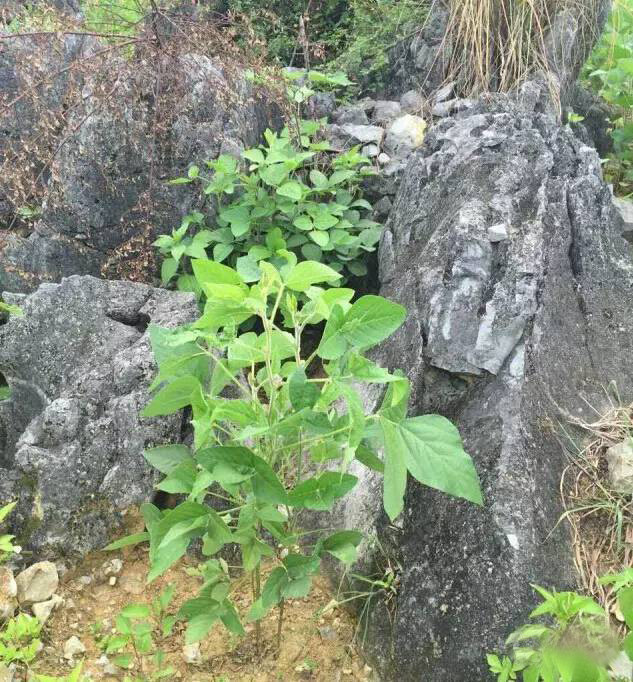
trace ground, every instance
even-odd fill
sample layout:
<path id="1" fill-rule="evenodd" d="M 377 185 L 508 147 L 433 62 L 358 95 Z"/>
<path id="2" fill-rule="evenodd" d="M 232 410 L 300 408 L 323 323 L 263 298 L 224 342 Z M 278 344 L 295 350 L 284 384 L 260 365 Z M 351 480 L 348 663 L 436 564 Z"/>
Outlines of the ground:
<path id="1" fill-rule="evenodd" d="M 257 654 L 252 624 L 247 627 L 247 638 L 239 639 L 218 626 L 200 645 L 201 661 L 194 665 L 186 663 L 183 655 L 184 627 L 176 626 L 173 634 L 162 642 L 161 647 L 168 656 L 164 666 L 173 665 L 177 672 L 170 678 L 198 682 L 253 682 L 315 680 L 331 682 L 348 680 L 369 681 L 373 672 L 360 658 L 353 643 L 356 625 L 351 615 L 340 607 L 319 614 L 333 598 L 325 578 L 317 578 L 312 594 L 307 598 L 287 602 L 282 649 L 278 656 L 276 648 L 276 612 L 271 613 L 262 623 L 263 644 Z M 175 611 L 184 600 L 194 595 L 201 581 L 193 574 L 199 561 L 195 556 L 187 556 L 166 574 L 148 586 L 145 581 L 148 570 L 147 547 L 140 546 L 113 553 L 94 553 L 78 566 L 64 574 L 58 593 L 65 601 L 52 615 L 43 632 L 44 648 L 33 666 L 37 673 L 67 675 L 72 666 L 63 657 L 64 643 L 75 634 L 85 646 L 84 671 L 94 679 L 112 682 L 123 679 L 126 674 L 108 675 L 99 661 L 103 653 L 99 646 L 99 639 L 111 632 L 116 616 L 131 602 L 150 602 L 169 585 L 173 585 L 175 596 L 169 611 Z M 244 614 L 250 604 L 250 581 L 246 578 L 237 578 L 232 595 L 239 610 Z M 115 582 L 107 567 L 113 558 L 120 558 L 124 564 Z M 138 667 L 126 673 L 139 675 Z"/>

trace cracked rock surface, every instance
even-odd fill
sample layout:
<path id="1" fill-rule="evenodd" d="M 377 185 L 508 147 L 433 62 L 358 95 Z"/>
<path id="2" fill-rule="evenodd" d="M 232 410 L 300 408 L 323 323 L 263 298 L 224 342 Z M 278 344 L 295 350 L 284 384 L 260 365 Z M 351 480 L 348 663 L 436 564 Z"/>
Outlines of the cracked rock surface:
<path id="1" fill-rule="evenodd" d="M 182 415 L 145 419 L 138 415 L 148 400 L 148 387 L 156 373 L 146 326 L 151 323 L 170 327 L 194 320 L 198 309 L 193 296 L 126 282 L 105 281 L 87 276 L 72 276 L 57 284 L 45 284 L 28 296 L 5 295 L 5 300 L 21 304 L 25 316 L 12 318 L 0 328 L 0 370 L 12 390 L 11 399 L 0 403 L 0 499 L 20 499 L 12 519 L 22 544 L 40 556 L 80 555 L 105 545 L 125 508 L 151 499 L 156 476 L 142 456 L 145 447 L 182 440 Z"/>
<path id="2" fill-rule="evenodd" d="M 380 481 L 365 473 L 342 512 L 346 525 L 379 534 L 394 566 L 401 565 L 399 593 L 389 606 L 377 605 L 369 619 L 367 649 L 386 680 L 488 681 L 485 654 L 500 648 L 506 635 L 526 619 L 535 602 L 529 583 L 565 588 L 574 584 L 571 543 L 565 525 L 556 526 L 560 516 L 559 481 L 566 460 L 557 433 L 573 431 L 572 418 L 590 416 L 608 407 L 608 384 L 615 381 L 622 402 L 633 400 L 633 259 L 608 188 L 601 178 L 599 156 L 543 109 L 536 84 L 527 84 L 517 100 L 500 98 L 440 123 L 430 130 L 424 148 L 413 155 L 406 170 L 379 249 L 381 294 L 404 304 L 409 312 L 405 326 L 376 353 L 381 364 L 405 369 L 413 384 L 411 414 L 439 412 L 455 421 L 480 474 L 486 502 L 483 510 L 410 482 L 404 513 L 397 528 L 387 527 L 381 509 Z M 378 396 L 367 397 L 371 408 Z"/>

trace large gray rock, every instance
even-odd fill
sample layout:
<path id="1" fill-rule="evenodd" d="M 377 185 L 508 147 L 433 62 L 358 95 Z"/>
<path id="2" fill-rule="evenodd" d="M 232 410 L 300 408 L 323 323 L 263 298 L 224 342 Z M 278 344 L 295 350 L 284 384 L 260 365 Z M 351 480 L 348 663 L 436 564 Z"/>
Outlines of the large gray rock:
<path id="1" fill-rule="evenodd" d="M 144 447 L 165 442 L 178 442 L 182 436 L 182 421 L 179 415 L 148 420 L 138 415 L 148 400 L 148 387 L 156 371 L 146 328 L 150 322 L 165 326 L 175 326 L 196 319 L 197 306 L 192 296 L 132 283 L 105 281 L 90 277 L 73 276 L 57 284 L 45 284 L 27 297 L 4 297 L 21 304 L 25 314 L 0 326 L 0 369 L 12 390 L 10 400 L 0 402 L 0 502 L 19 498 L 19 505 L 11 516 L 21 543 L 41 556 L 77 555 L 102 546 L 121 519 L 121 510 L 151 498 L 156 477 L 142 457 Z"/>
<path id="2" fill-rule="evenodd" d="M 177 54 L 158 58 L 142 54 L 131 60 L 108 53 L 108 59 L 93 56 L 90 61 L 92 71 L 59 102 L 69 110 L 54 142 L 55 156 L 44 176 L 48 183 L 41 193 L 41 218 L 19 230 L 0 226 L 0 290 L 31 291 L 41 282 L 53 282 L 72 274 L 105 275 L 112 279 L 150 280 L 157 269 L 151 244 L 157 235 L 176 228 L 186 213 L 199 208 L 212 219 L 215 205 L 201 196 L 200 185 L 170 186 L 165 181 L 186 174 L 189 164 L 201 165 L 223 153 L 238 155 L 243 148 L 256 145 L 266 127 L 274 125 L 275 113 L 237 69 L 227 67 L 218 60 L 200 54 Z M 18 91 L 23 90 L 28 53 L 14 40 L 6 40 L 15 54 L 6 74 Z M 26 135 L 17 122 L 20 107 L 10 107 L 3 116 Z M 41 115 L 25 99 L 24 104 L 29 119 L 40 125 Z M 0 196 L 12 194 L 3 188 L 0 178 Z M 56 100 L 50 102 L 47 111 L 55 111 Z M 76 65 L 63 73 L 74 73 Z M 15 212 L 18 207 L 13 205 L 6 208 Z M 0 67 L 0 86 L 4 76 Z"/>
<path id="3" fill-rule="evenodd" d="M 590 417 L 610 404 L 604 388 L 613 380 L 623 401 L 633 400 L 633 263 L 609 189 L 602 180 L 598 155 L 541 108 L 538 89 L 530 83 L 519 100 L 499 99 L 436 125 L 429 133 L 424 147 L 411 158 L 383 237 L 379 253 L 382 294 L 407 306 L 408 318 L 402 329 L 376 353 L 385 366 L 404 368 L 413 383 L 411 414 L 439 412 L 455 421 L 480 474 L 486 503 L 483 509 L 414 484 L 409 486 L 404 513 L 396 528 L 387 525 L 381 509 L 380 479 L 359 471 L 362 480 L 341 512 L 346 524 L 379 536 L 390 567 L 400 567 L 397 597 L 373 607 L 367 625 L 366 649 L 386 681 L 487 682 L 485 653 L 502 648 L 505 637 L 527 617 L 535 602 L 530 582 L 563 589 L 575 584 L 571 544 L 565 524 L 557 525 L 561 512 L 559 481 L 566 459 L 555 433 L 559 422 L 569 431 L 571 418 Z M 384 571 L 386 556 L 366 550 L 364 569 L 373 563 Z M 370 409 L 378 403 L 378 394 L 366 398 Z"/>

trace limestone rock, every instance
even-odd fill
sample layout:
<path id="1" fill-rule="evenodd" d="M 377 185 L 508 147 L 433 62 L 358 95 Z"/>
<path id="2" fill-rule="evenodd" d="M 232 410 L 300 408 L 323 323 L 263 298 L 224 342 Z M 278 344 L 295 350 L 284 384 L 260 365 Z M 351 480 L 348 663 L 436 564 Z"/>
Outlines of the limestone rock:
<path id="1" fill-rule="evenodd" d="M 333 114 L 333 118 L 335 122 L 341 125 L 347 124 L 364 126 L 369 124 L 369 120 L 363 106 L 345 106 L 336 110 Z"/>
<path id="2" fill-rule="evenodd" d="M 50 600 L 32 604 L 32 610 L 33 614 L 42 624 L 46 623 L 52 613 L 64 600 L 59 595 L 53 594 Z"/>
<path id="3" fill-rule="evenodd" d="M 55 564 L 48 561 L 42 561 L 34 564 L 17 575 L 16 580 L 18 591 L 17 595 L 19 603 L 23 606 L 46 601 L 55 593 L 59 584 L 59 578 Z"/>
<path id="4" fill-rule="evenodd" d="M 623 230 L 622 234 L 625 239 L 633 244 L 633 204 L 630 200 L 614 197 L 613 201 L 616 208 L 622 219 L 623 225 Z"/>
<path id="5" fill-rule="evenodd" d="M 12 617 L 17 607 L 17 585 L 12 572 L 7 566 L 0 566 L 0 623 Z"/>
<path id="6" fill-rule="evenodd" d="M 184 645 L 182 651 L 185 662 L 191 665 L 202 665 L 202 658 L 200 648 L 200 642 L 188 645 Z"/>
<path id="7" fill-rule="evenodd" d="M 608 448 L 606 453 L 606 457 L 608 465 L 609 479 L 610 484 L 613 490 L 619 492 L 627 494 L 633 494 L 633 440 L 629 439 Z"/>
<path id="8" fill-rule="evenodd" d="M 384 231 L 379 251 L 381 294 L 406 306 L 409 314 L 403 327 L 375 353 L 374 359 L 391 369 L 404 368 L 412 382 L 411 414 L 440 413 L 454 420 L 480 475 L 486 505 L 482 509 L 411 482 L 398 529 L 386 524 L 381 505 L 381 479 L 354 465 L 352 472 L 361 479 L 339 511 L 342 525 L 378 535 L 383 549 L 401 568 L 396 604 L 374 606 L 367 622 L 366 650 L 384 682 L 403 680 L 488 682 L 485 653 L 501 649 L 506 635 L 527 618 L 536 601 L 530 583 L 554 586 L 562 590 L 576 587 L 572 548 L 567 527 L 557 523 L 562 512 L 558 487 L 566 459 L 551 425 L 571 422 L 570 416 L 587 418 L 611 406 L 603 388 L 614 380 L 623 403 L 633 402 L 633 366 L 630 347 L 633 336 L 633 261 L 595 150 L 579 141 L 555 113 L 542 108 L 542 87 L 528 82 L 515 98 L 500 97 L 478 103 L 473 109 L 441 122 L 429 131 L 423 147 L 411 157 Z M 491 243 L 488 230 L 497 224 L 507 225 L 508 239 Z M 366 409 L 373 410 L 382 397 L 379 389 L 366 395 Z M 362 555 L 361 567 L 385 560 L 367 551 Z"/>
<path id="9" fill-rule="evenodd" d="M 372 121 L 377 124 L 386 125 L 402 114 L 402 108 L 399 102 L 393 101 L 380 100 L 376 102 L 372 117 Z"/>
<path id="10" fill-rule="evenodd" d="M 63 655 L 65 659 L 71 661 L 77 656 L 82 654 L 86 652 L 85 646 L 82 642 L 77 636 L 73 635 L 65 643 L 63 649 Z"/>
<path id="11" fill-rule="evenodd" d="M 143 459 L 143 449 L 157 444 L 182 441 L 182 416 L 142 419 L 139 412 L 149 399 L 148 387 L 155 375 L 155 366 L 150 346 L 149 325 L 175 326 L 197 319 L 198 311 L 194 296 L 127 282 L 104 281 L 91 277 L 72 276 L 58 284 L 46 284 L 23 299 L 4 295 L 6 300 L 20 300 L 25 316 L 12 318 L 0 328 L 0 369 L 12 389 L 11 399 L 0 403 L 0 499 L 20 499 L 10 519 L 19 534 L 29 529 L 25 546 L 38 554 L 52 557 L 80 555 L 105 545 L 122 520 L 121 511 L 151 498 L 157 474 Z"/>
<path id="12" fill-rule="evenodd" d="M 425 99 L 419 91 L 415 90 L 409 90 L 403 94 L 400 100 L 400 105 L 403 112 L 417 115 L 421 113 L 426 103 Z"/>
<path id="13" fill-rule="evenodd" d="M 183 175 L 192 162 L 201 165 L 223 153 L 237 155 L 247 146 L 257 145 L 265 128 L 273 125 L 276 111 L 255 93 L 252 85 L 236 71 L 225 68 L 220 60 L 194 53 L 169 57 L 164 65 L 164 98 L 177 94 L 176 99 L 158 104 L 170 113 L 166 129 L 157 136 L 154 127 L 154 77 L 147 77 L 147 65 L 113 57 L 107 62 L 117 93 L 103 100 L 91 94 L 98 87 L 91 81 L 73 84 L 74 99 L 66 102 L 61 82 L 52 91 L 62 93 L 46 107 L 33 109 L 24 102 L 25 111 L 13 111 L 2 125 L 14 130 L 17 142 L 24 137 L 24 125 L 37 130 L 47 115 L 53 116 L 60 108 L 59 145 L 44 187 L 40 218 L 21 231 L 0 229 L 0 290 L 31 292 L 42 282 L 58 282 L 63 277 L 79 274 L 150 281 L 155 272 L 153 240 L 157 235 L 170 231 L 191 211 L 199 206 L 199 189 L 193 185 L 170 186 L 164 181 Z M 34 48 L 29 42 L 13 56 L 7 78 L 20 87 L 19 63 L 27 61 Z M 76 49 L 65 59 L 71 64 L 85 56 L 85 50 Z M 211 220 L 215 213 L 215 203 L 206 201 L 203 210 Z M 3 196 L 3 179 L 0 175 L 0 204 Z M 0 87 L 4 73 L 0 56 Z M 7 216 L 16 210 L 7 205 Z"/>
<path id="14" fill-rule="evenodd" d="M 393 121 L 388 128 L 385 143 L 385 148 L 388 154 L 403 156 L 409 154 L 423 143 L 427 126 L 425 120 L 421 117 L 408 114 L 404 114 Z"/>

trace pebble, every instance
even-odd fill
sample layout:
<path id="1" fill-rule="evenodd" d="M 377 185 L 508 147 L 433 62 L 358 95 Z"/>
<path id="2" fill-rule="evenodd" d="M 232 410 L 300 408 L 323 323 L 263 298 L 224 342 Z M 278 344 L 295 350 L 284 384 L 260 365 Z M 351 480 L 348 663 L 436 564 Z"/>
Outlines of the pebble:
<path id="1" fill-rule="evenodd" d="M 109 585 L 111 586 L 115 586 L 117 582 L 117 577 L 115 576 L 111 576 L 109 579 Z"/>
<path id="2" fill-rule="evenodd" d="M 102 566 L 103 571 L 105 576 L 112 575 L 117 575 L 121 573 L 123 566 L 123 562 L 120 558 L 115 558 L 111 560 L 106 562 Z"/>
<path id="3" fill-rule="evenodd" d="M 76 655 L 85 653 L 86 649 L 84 645 L 81 641 L 77 636 L 73 635 L 65 643 L 63 649 L 63 654 L 65 659 L 72 661 Z"/>
<path id="4" fill-rule="evenodd" d="M 193 665 L 202 665 L 202 658 L 200 650 L 200 646 L 199 642 L 194 644 L 186 645 L 182 648 L 183 657 L 186 663 Z"/>
<path id="5" fill-rule="evenodd" d="M 53 610 L 63 602 L 63 599 L 58 595 L 53 594 L 50 600 L 33 604 L 32 609 L 33 615 L 43 624 L 47 622 Z"/>
<path id="6" fill-rule="evenodd" d="M 12 572 L 9 568 L 0 566 L 0 621 L 11 618 L 14 614 L 17 604 L 16 595 L 17 597 L 17 585 Z"/>
<path id="7" fill-rule="evenodd" d="M 410 90 L 402 95 L 400 101 L 400 105 L 403 111 L 407 113 L 414 114 L 420 113 L 425 104 L 425 99 L 417 90 Z"/>
<path id="8" fill-rule="evenodd" d="M 56 566 L 52 563 L 47 561 L 43 561 L 34 564 L 20 573 L 15 578 L 18 592 L 17 597 L 20 604 L 25 605 L 46 601 L 55 593 L 59 584 L 59 578 Z"/>

